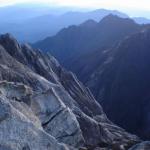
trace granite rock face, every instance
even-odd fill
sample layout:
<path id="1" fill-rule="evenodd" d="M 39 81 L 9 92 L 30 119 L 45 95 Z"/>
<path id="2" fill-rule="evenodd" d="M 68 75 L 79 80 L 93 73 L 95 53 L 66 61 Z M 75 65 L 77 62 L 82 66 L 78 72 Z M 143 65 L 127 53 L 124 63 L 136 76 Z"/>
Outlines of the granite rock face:
<path id="1" fill-rule="evenodd" d="M 18 85 L 18 92 L 15 88 L 17 86 L 11 83 L 6 82 L 1 84 L 5 85 L 9 87 L 4 87 L 0 88 L 1 92 L 0 105 L 0 148 L 4 150 L 25 150 L 23 149 L 30 150 L 42 150 L 40 149 L 48 150 L 52 149 L 61 150 L 68 150 L 68 148 L 58 143 L 52 136 L 47 134 L 42 128 L 39 120 L 34 114 L 30 108 L 23 102 L 17 101 L 19 100 L 16 99 L 20 97 L 22 93 L 20 93 Z M 4 90 L 4 89 L 8 90 L 8 93 L 13 95 L 13 97 L 10 97 L 10 95 L 5 95 Z M 15 96 L 13 92 L 20 94 Z M 11 90 L 8 89 L 11 88 Z"/>
<path id="2" fill-rule="evenodd" d="M 75 116 L 68 106 L 66 106 L 57 95 L 55 91 L 53 89 L 49 89 L 49 90 L 42 93 L 38 94 L 33 97 L 31 107 L 32 109 L 41 121 L 42 125 L 46 132 L 50 134 L 60 141 L 76 147 L 83 145 L 84 141 L 79 125 L 79 124 Z"/>
<path id="3" fill-rule="evenodd" d="M 61 67 L 55 58 L 48 54 L 44 54 L 37 50 L 33 50 L 29 45 L 20 45 L 11 35 L 7 34 L 0 37 L 0 96 L 1 103 L 0 104 L 0 143 L 3 147 L 3 149 L 22 150 L 26 149 L 32 150 L 36 149 L 51 150 L 61 150 L 84 149 L 88 149 L 92 150 L 96 148 L 109 148 L 118 147 L 115 149 L 119 150 L 126 149 L 139 141 L 139 138 L 128 133 L 114 124 L 108 119 L 99 103 L 94 98 L 89 89 L 83 86 L 81 82 L 77 79 L 75 75 Z"/>

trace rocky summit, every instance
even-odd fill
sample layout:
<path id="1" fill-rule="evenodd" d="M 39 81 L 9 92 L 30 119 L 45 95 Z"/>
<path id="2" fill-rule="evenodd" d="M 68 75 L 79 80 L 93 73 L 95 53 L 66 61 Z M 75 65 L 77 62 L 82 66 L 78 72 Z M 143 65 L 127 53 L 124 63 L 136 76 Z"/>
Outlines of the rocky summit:
<path id="1" fill-rule="evenodd" d="M 51 54 L 44 54 L 39 50 L 34 50 L 28 45 L 20 45 L 11 35 L 7 34 L 5 35 L 1 35 L 0 40 L 0 150 L 94 150 L 98 149 L 119 150 L 126 150 L 141 140 L 138 137 L 127 132 L 123 129 L 114 124 L 108 119 L 99 103 L 94 98 L 90 90 L 81 83 L 74 74 L 65 70 Z"/>

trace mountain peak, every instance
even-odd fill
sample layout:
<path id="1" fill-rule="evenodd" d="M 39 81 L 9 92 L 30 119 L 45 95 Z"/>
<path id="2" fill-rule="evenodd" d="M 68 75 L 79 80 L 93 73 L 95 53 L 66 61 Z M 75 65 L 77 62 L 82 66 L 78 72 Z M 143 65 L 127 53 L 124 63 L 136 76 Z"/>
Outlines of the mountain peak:
<path id="1" fill-rule="evenodd" d="M 94 13 L 99 13 L 112 14 L 117 15 L 123 18 L 127 18 L 130 17 L 126 14 L 117 10 L 113 10 L 101 9 L 97 9 L 92 12 Z"/>
<path id="2" fill-rule="evenodd" d="M 135 25 L 135 22 L 131 19 L 127 18 L 123 18 L 117 15 L 115 15 L 111 13 L 111 14 L 108 15 L 101 20 L 100 23 L 105 22 L 103 23 L 109 22 L 113 23 L 111 22 L 117 22 L 117 23 L 122 21 L 125 22 L 125 21 L 130 23 L 134 23 Z"/>
<path id="3" fill-rule="evenodd" d="M 20 46 L 18 42 L 10 33 L 5 33 L 7 34 L 2 34 L 0 37 L 0 43 L 4 48 L 8 48 L 13 51 L 20 48 Z"/>
<path id="4" fill-rule="evenodd" d="M 111 13 L 105 17 L 103 18 L 122 18 L 117 15 L 115 15 Z"/>
<path id="5" fill-rule="evenodd" d="M 9 33 L 5 33 L 7 34 L 2 34 L 0 35 L 0 39 L 11 40 L 11 41 L 15 41 L 17 40 L 13 37 L 14 36 Z"/>
<path id="6" fill-rule="evenodd" d="M 88 20 L 83 23 L 79 25 L 81 26 L 92 27 L 96 25 L 97 23 L 97 22 L 91 19 Z"/>

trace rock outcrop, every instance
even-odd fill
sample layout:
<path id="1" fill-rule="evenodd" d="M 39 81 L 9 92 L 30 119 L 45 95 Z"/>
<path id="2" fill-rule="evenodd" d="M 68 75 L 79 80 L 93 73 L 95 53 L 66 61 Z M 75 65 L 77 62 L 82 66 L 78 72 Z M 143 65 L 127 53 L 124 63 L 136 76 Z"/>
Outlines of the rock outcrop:
<path id="1" fill-rule="evenodd" d="M 1 82 L 0 85 L 0 137 L 0 149 L 7 150 L 25 150 L 23 149 L 30 150 L 42 150 L 40 149 L 48 150 L 52 149 L 61 150 L 68 150 L 68 148 L 62 145 L 58 144 L 58 143 L 55 138 L 45 132 L 41 126 L 40 120 L 36 117 L 30 108 L 22 100 L 28 96 L 28 88 L 27 88 L 23 85 L 17 85 L 13 83 L 5 82 Z"/>
<path id="2" fill-rule="evenodd" d="M 92 150 L 96 148 L 110 148 L 117 147 L 116 150 L 121 150 L 126 149 L 139 141 L 139 138 L 128 133 L 111 122 L 104 113 L 102 108 L 94 98 L 89 89 L 83 86 L 81 82 L 77 79 L 75 75 L 61 67 L 55 58 L 48 54 L 44 54 L 38 50 L 33 50 L 29 45 L 20 45 L 13 37 L 8 34 L 0 36 L 0 95 L 1 93 L 0 102 L 0 143 L 4 148 L 2 149 L 23 150 L 25 149 L 34 150 L 42 149 L 47 150 L 61 150 L 84 149 L 88 149 Z"/>

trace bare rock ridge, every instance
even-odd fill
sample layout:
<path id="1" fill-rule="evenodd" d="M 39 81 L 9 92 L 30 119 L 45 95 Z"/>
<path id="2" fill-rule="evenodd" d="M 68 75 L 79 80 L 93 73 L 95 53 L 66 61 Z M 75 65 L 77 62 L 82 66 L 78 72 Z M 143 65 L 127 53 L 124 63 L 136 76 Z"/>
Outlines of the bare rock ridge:
<path id="1" fill-rule="evenodd" d="M 84 149 L 93 150 L 96 148 L 103 148 L 115 150 L 126 150 L 136 143 L 140 141 L 137 136 L 129 134 L 123 129 L 114 124 L 108 119 L 99 103 L 95 100 L 89 89 L 83 86 L 81 82 L 77 79 L 75 75 L 61 67 L 55 58 L 48 54 L 44 54 L 38 50 L 33 49 L 27 45 L 20 45 L 11 35 L 7 34 L 0 37 L 0 112 L 0 149 L 7 150 L 67 150 Z"/>

